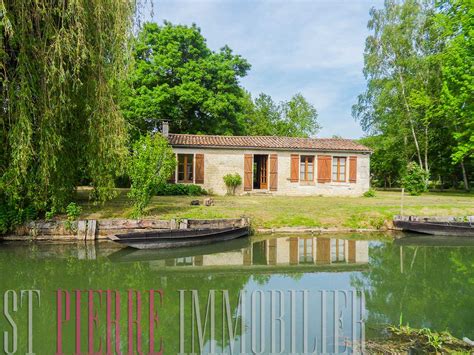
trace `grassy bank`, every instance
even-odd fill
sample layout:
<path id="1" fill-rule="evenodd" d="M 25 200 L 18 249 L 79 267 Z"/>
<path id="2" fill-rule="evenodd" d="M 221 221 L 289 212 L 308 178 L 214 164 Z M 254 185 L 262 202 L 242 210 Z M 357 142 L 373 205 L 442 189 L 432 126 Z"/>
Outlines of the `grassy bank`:
<path id="1" fill-rule="evenodd" d="M 415 329 L 408 326 L 391 326 L 387 328 L 388 338 L 375 341 L 367 341 L 366 346 L 367 353 L 388 354 L 400 354 L 404 353 L 427 354 L 425 353 L 436 354 L 452 353 L 459 354 L 472 354 L 473 347 L 461 340 L 455 337 L 448 332 L 434 332 L 427 328 L 421 329 Z"/>
<path id="2" fill-rule="evenodd" d="M 210 207 L 189 205 L 191 201 L 197 199 L 202 201 L 204 197 L 177 196 L 154 196 L 146 211 L 146 218 L 166 219 L 173 218 L 232 218 L 244 216 L 250 217 L 256 227 L 272 228 L 295 226 L 315 227 L 376 228 L 381 228 L 385 219 L 390 220 L 394 214 L 400 214 L 400 192 L 377 192 L 377 196 L 372 198 L 362 197 L 322 197 L 318 196 L 298 197 L 274 196 L 214 196 L 215 205 Z M 425 215 L 474 215 L 474 194 L 450 193 L 427 193 L 418 197 L 404 196 L 404 214 Z M 127 194 L 127 190 L 123 189 L 116 198 L 108 202 L 103 206 L 95 206 L 88 201 L 88 190 L 78 191 L 78 201 L 83 209 L 82 217 L 93 218 L 123 218 L 130 217 L 131 207 Z"/>

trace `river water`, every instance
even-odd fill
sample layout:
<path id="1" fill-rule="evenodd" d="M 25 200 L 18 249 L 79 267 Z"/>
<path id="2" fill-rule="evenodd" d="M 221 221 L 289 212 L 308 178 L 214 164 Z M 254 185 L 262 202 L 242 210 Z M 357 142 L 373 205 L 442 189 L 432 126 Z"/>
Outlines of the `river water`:
<path id="1" fill-rule="evenodd" d="M 5 242 L 0 244 L 0 334 L 0 352 L 26 353 L 28 348 L 37 354 L 110 353 L 158 353 L 160 349 L 166 354 L 189 353 L 252 353 L 349 353 L 362 347 L 365 341 L 383 338 L 385 325 L 402 323 L 418 328 L 426 327 L 438 331 L 448 330 L 457 336 L 474 338 L 474 244 L 468 240 L 412 237 L 396 241 L 384 234 L 348 234 L 325 236 L 256 236 L 209 247 L 164 252 L 121 249 L 109 241 L 95 244 L 72 243 L 62 244 Z"/>

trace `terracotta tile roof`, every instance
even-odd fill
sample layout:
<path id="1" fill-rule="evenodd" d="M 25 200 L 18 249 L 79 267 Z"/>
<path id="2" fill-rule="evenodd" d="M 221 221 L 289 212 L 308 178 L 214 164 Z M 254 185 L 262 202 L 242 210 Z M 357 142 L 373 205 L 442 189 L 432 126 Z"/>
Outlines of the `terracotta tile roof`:
<path id="1" fill-rule="evenodd" d="M 276 149 L 281 150 L 285 149 L 304 150 L 331 151 L 345 151 L 372 152 L 369 148 L 354 141 L 349 139 L 330 138 L 300 138 L 288 137 L 266 136 L 228 136 L 206 135 L 176 134 L 169 134 L 168 138 L 171 145 L 178 147 L 198 147 L 221 148 L 243 148 L 266 149 Z"/>

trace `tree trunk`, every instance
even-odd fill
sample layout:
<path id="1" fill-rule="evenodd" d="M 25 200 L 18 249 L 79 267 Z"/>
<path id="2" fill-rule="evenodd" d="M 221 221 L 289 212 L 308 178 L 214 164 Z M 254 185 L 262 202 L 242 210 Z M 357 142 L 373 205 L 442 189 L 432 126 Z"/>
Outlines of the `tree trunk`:
<path id="1" fill-rule="evenodd" d="M 462 173 L 463 177 L 464 187 L 466 191 L 470 191 L 469 183 L 468 182 L 466 170 L 464 164 L 464 160 L 461 160 L 460 165 L 461 165 Z"/>
<path id="2" fill-rule="evenodd" d="M 411 131 L 414 141 L 417 153 L 419 164 L 422 169 L 424 168 L 423 165 L 420 148 L 414 127 L 413 121 L 411 117 L 411 111 L 407 101 L 406 96 L 404 82 L 403 78 L 401 74 L 400 70 L 398 70 L 399 77 L 402 91 L 402 95 L 404 100 L 404 102 L 410 125 Z"/>

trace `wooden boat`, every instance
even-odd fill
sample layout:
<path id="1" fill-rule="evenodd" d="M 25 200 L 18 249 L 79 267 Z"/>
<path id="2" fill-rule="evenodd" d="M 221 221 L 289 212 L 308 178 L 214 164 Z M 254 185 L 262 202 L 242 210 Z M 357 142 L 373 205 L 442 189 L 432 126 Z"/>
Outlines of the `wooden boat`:
<path id="1" fill-rule="evenodd" d="M 157 249 L 144 249 L 140 250 L 132 248 L 123 248 L 108 256 L 109 259 L 114 262 L 143 262 L 173 259 L 206 255 L 229 252 L 250 247 L 250 238 L 243 238 L 239 238 L 223 243 L 218 243 L 207 245 L 188 247 Z"/>
<path id="2" fill-rule="evenodd" d="M 172 230 L 141 232 L 135 232 L 111 236 L 108 238 L 116 242 L 137 249 L 161 249 L 198 246 L 232 240 L 249 235 L 249 226 L 245 227 L 215 229 L 185 230 Z"/>
<path id="3" fill-rule="evenodd" d="M 394 226 L 399 229 L 406 231 L 432 235 L 457 236 L 470 237 L 474 237 L 474 217 L 472 216 L 466 218 L 446 217 L 428 217 L 406 216 L 395 216 L 393 222 Z"/>

